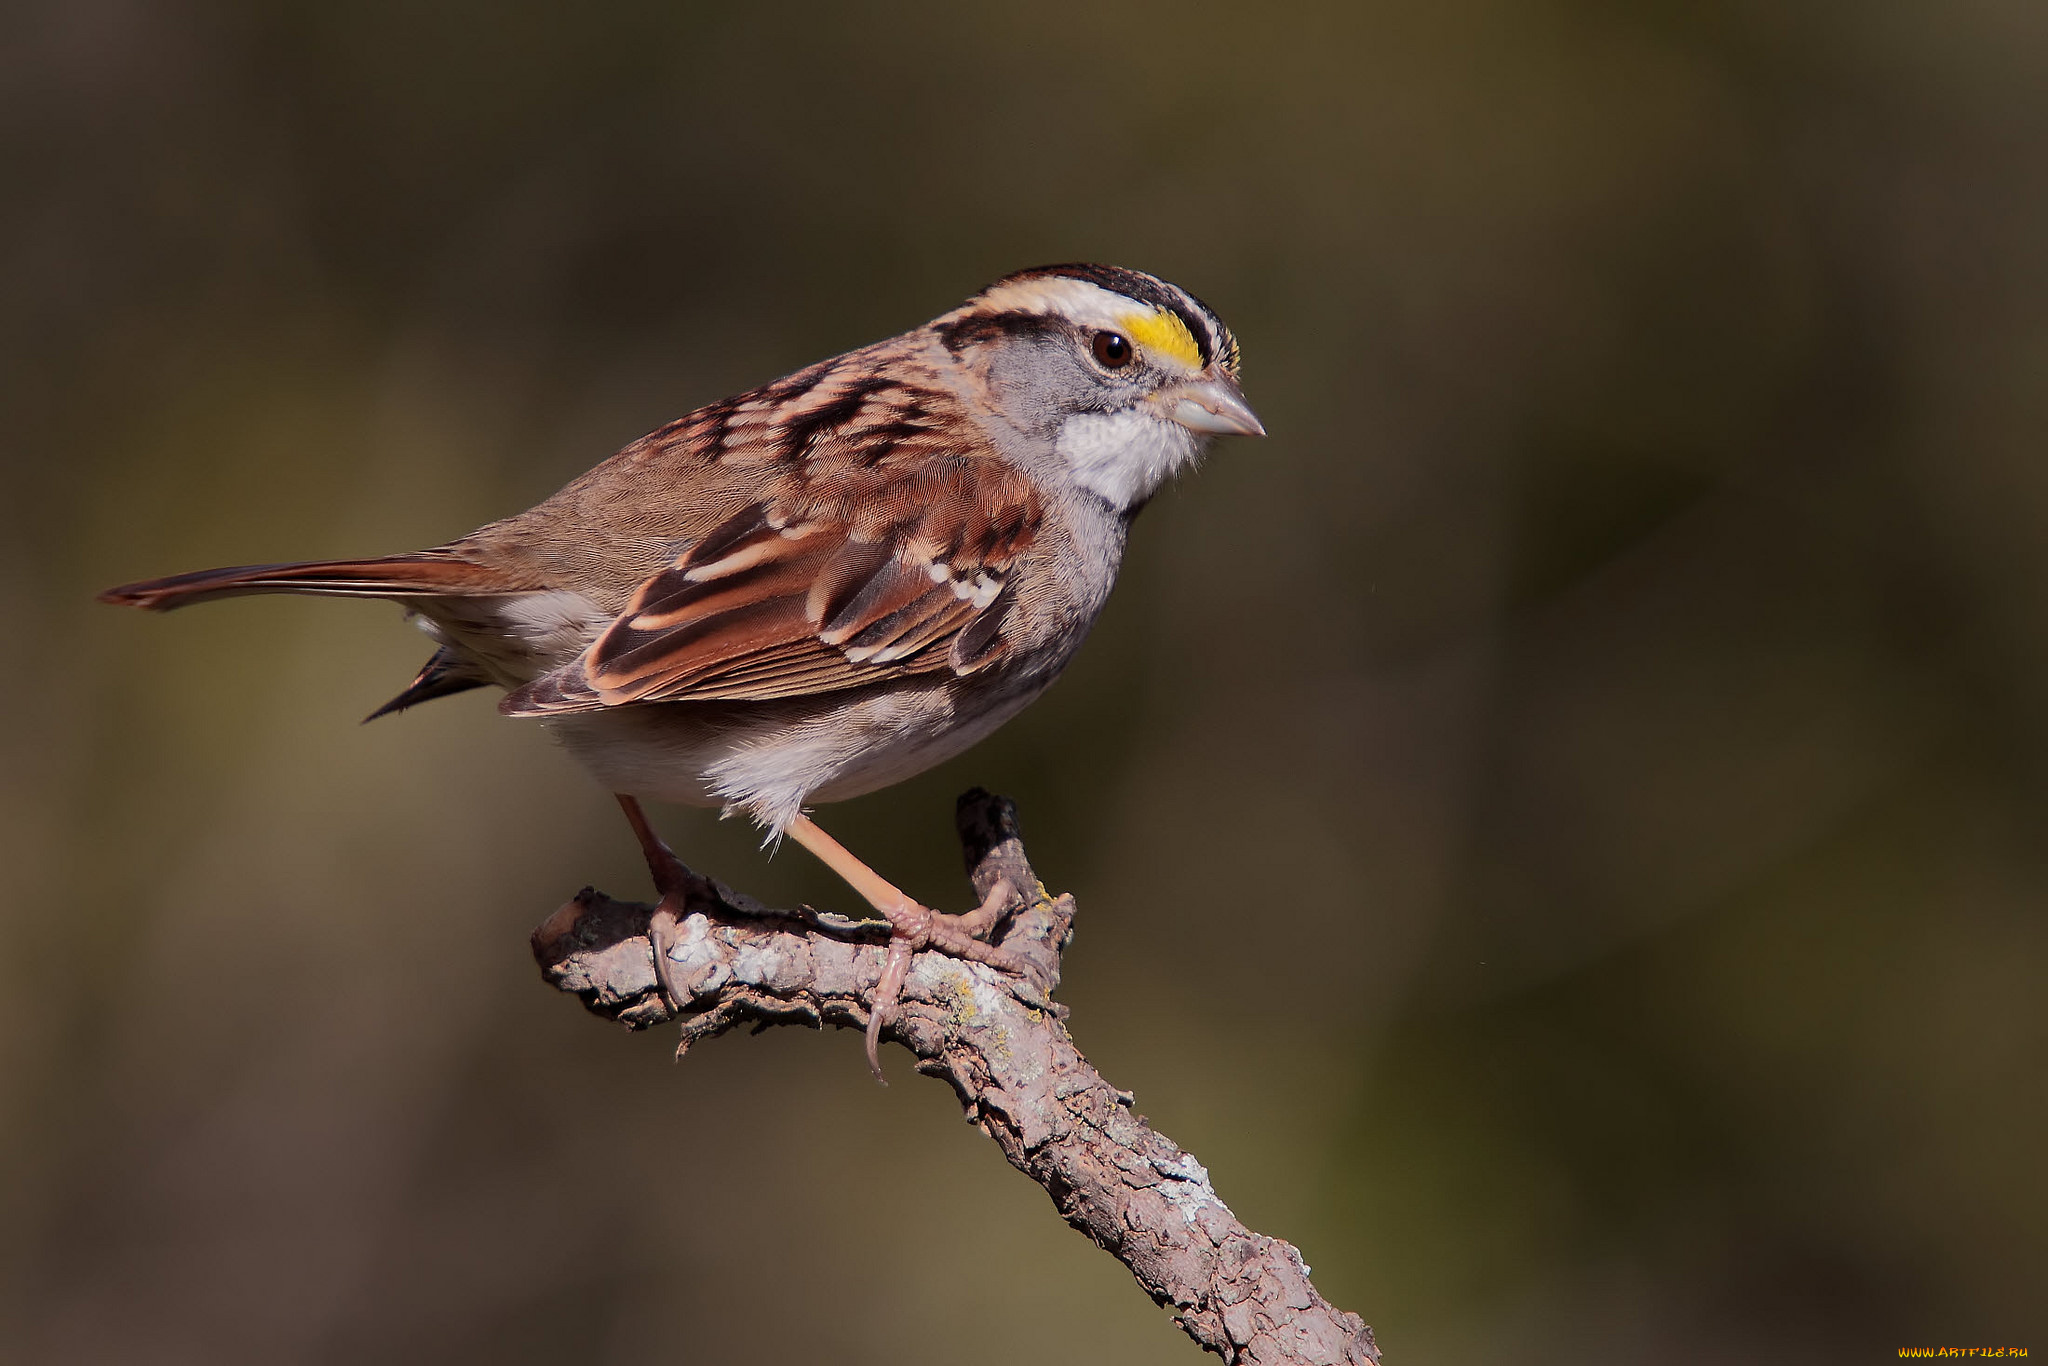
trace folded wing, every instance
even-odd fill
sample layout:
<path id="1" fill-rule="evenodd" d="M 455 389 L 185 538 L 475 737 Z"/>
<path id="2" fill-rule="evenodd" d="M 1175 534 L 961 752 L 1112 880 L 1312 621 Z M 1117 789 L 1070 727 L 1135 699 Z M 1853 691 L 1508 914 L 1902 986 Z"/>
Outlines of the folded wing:
<path id="1" fill-rule="evenodd" d="M 760 439 L 784 445 L 805 476 L 780 496 L 743 507 L 639 587 L 626 608 L 578 659 L 507 695 L 500 709 L 510 715 L 557 715 L 640 702 L 775 699 L 842 690 L 917 674 L 970 675 L 1002 658 L 1011 568 L 1028 546 L 1039 519 L 1037 495 L 1023 477 L 989 453 L 948 451 L 933 444 L 942 425 L 905 421 L 902 396 L 871 390 L 853 396 L 824 394 L 818 405 L 837 408 L 830 428 L 800 410 Z M 918 396 L 919 411 L 930 410 L 932 395 Z"/>

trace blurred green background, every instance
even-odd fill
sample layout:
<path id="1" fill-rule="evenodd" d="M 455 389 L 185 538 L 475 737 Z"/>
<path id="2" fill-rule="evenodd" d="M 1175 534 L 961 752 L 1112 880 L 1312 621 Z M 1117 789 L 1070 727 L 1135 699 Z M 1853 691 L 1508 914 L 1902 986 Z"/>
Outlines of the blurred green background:
<path id="1" fill-rule="evenodd" d="M 1368 1317 L 1393 1363 L 1874 1362 L 1907 1345 L 2048 1345 L 2048 927 L 2048 10 L 2036 1 L 1171 5 L 202 4 L 45 0 L 0 19 L 0 398 L 7 416 L 0 507 L 0 833 L 9 985 L 0 998 L 0 1356 L 25 1362 L 1192 1361 L 1195 1350 L 894 1052 L 879 1091 L 850 1033 L 723 1040 L 672 1068 L 665 1037 L 616 1034 L 535 980 L 525 934 L 582 883 L 641 896 L 646 875 L 608 797 L 480 693 L 358 729 L 428 651 L 386 605 L 253 599 L 152 619 L 91 603 L 111 582 L 222 563 L 385 552 L 439 541 L 528 504 L 640 432 L 697 405 L 930 317 L 1009 269 L 1086 258 L 1150 268 L 1204 295 L 1238 330 L 1267 441 L 1230 443 L 1141 519 L 1119 596 L 1063 685 L 998 737 L 933 775 L 825 813 L 828 827 L 927 900 L 963 905 L 951 798 L 977 782 L 1017 796 L 1038 868 L 1082 905 L 1065 991 L 1079 1041 L 1255 1227 L 1297 1241 L 1329 1298 Z M 687 858 L 764 898 L 845 907 L 847 894 L 793 850 L 766 862 L 747 831 L 695 812 L 658 813 Z"/>

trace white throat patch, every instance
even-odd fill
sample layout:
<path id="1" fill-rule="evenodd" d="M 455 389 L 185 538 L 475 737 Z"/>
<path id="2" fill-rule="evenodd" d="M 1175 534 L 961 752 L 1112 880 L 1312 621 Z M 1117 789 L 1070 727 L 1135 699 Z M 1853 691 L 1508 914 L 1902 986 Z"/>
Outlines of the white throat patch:
<path id="1" fill-rule="evenodd" d="M 1116 413 L 1082 413 L 1065 420 L 1056 446 L 1078 483 L 1122 512 L 1149 499 L 1166 480 L 1198 455 L 1204 441 L 1198 435 L 1142 405 Z"/>

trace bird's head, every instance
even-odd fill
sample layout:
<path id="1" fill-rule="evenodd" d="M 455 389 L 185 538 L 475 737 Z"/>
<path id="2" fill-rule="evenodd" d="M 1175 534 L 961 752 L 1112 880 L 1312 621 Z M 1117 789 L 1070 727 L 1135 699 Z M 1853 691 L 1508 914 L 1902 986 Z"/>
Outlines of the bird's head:
<path id="1" fill-rule="evenodd" d="M 1213 311 L 1187 291 L 1146 273 L 1112 266 L 1071 264 L 1035 268 L 1006 277 L 931 324 L 948 350 L 983 374 L 1005 416 L 1028 435 L 1047 442 L 1074 482 L 1124 513 L 1140 508 L 1168 478 L 1198 457 L 1215 434 L 1264 435 L 1238 384 L 1239 348 L 1235 338 Z"/>

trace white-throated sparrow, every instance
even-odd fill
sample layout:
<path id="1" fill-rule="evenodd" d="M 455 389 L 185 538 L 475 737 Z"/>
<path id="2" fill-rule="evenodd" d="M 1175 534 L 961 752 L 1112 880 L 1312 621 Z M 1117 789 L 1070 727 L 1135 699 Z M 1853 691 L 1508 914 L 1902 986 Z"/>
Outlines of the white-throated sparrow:
<path id="1" fill-rule="evenodd" d="M 534 508 L 432 550 L 375 559 L 224 568 L 125 585 L 102 598 L 154 610 L 257 591 L 379 597 L 400 601 L 440 646 L 415 681 L 373 716 L 487 684 L 507 688 L 501 712 L 540 719 L 621 801 L 643 845 L 672 925 L 687 874 L 647 825 L 636 796 L 738 810 L 817 853 L 890 921 L 893 939 L 868 1030 L 869 1063 L 913 950 L 926 945 L 1009 968 L 1016 964 L 977 938 L 1006 908 L 1006 888 L 968 917 L 936 915 L 874 873 L 808 820 L 804 803 L 852 797 L 909 777 L 969 747 L 1041 694 L 1072 656 L 1108 599 L 1133 515 L 1216 434 L 1264 434 L 1237 386 L 1238 344 L 1213 312 L 1187 292 L 1140 271 L 1077 263 L 1014 273 L 930 323 L 693 412 L 634 442 Z"/>

